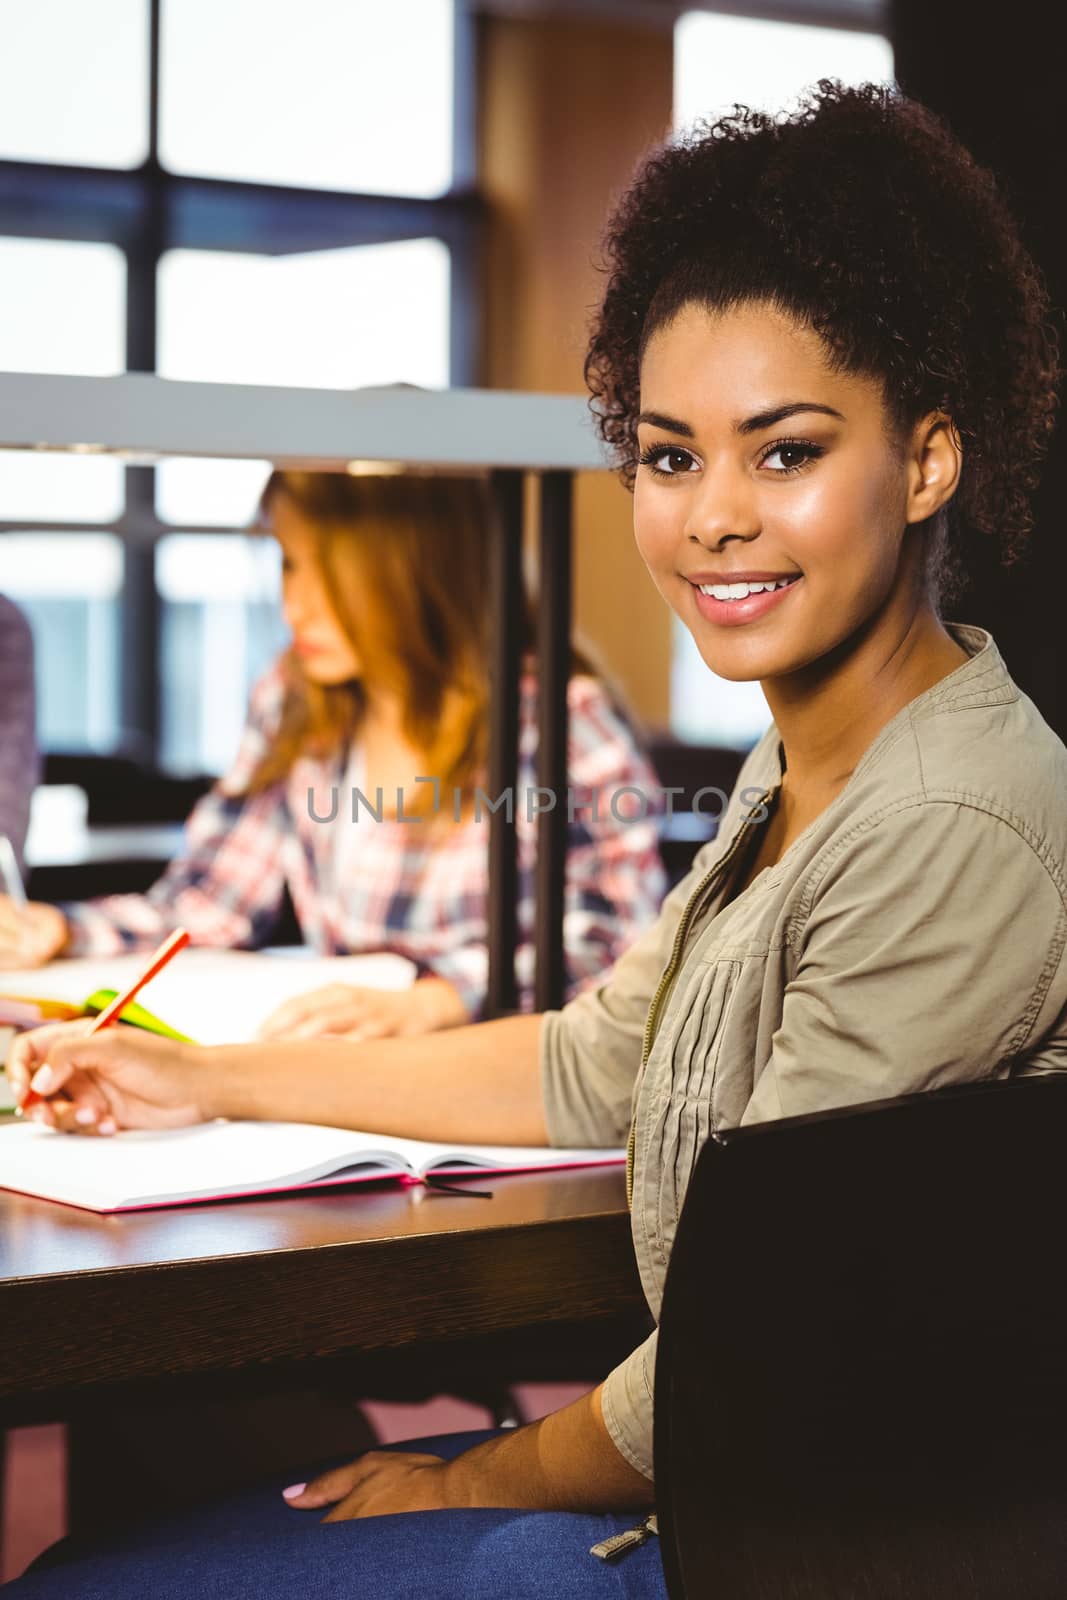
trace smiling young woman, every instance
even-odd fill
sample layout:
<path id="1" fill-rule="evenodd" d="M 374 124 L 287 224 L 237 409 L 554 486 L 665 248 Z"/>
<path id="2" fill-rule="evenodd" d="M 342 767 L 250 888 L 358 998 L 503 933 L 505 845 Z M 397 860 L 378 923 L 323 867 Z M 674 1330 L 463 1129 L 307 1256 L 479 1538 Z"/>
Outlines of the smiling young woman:
<path id="1" fill-rule="evenodd" d="M 776 121 L 744 110 L 653 156 L 621 204 L 608 236 L 608 281 L 586 364 L 601 430 L 635 492 L 635 533 L 654 580 L 717 675 L 761 682 L 775 720 L 745 762 L 717 836 L 607 980 L 558 1011 L 353 1050 L 341 1040 L 307 1047 L 298 1076 L 279 1046 L 195 1052 L 168 1042 L 38 1031 L 16 1048 L 15 1080 L 48 1096 L 39 1114 L 68 1129 L 78 1108 L 127 1126 L 163 1126 L 219 1115 L 315 1120 L 422 1137 L 587 1146 L 628 1140 L 634 1246 L 650 1310 L 657 1317 L 678 1218 L 702 1142 L 716 1129 L 978 1080 L 1067 1069 L 1067 750 L 1014 683 L 988 631 L 942 617 L 975 540 L 994 540 L 1009 561 L 1022 551 L 1038 461 L 1050 430 L 1057 362 L 1044 291 L 993 183 L 930 112 L 886 89 L 821 83 L 795 115 Z M 342 1596 L 369 1584 L 384 1598 L 420 1588 L 562 1600 L 606 1594 L 664 1598 L 664 1579 L 644 1514 L 652 1503 L 655 1333 L 584 1400 L 534 1425 L 478 1443 L 433 1441 L 396 1454 L 377 1452 L 291 1486 L 286 1501 L 253 1496 L 178 1527 L 139 1531 L 126 1555 L 92 1550 L 14 1586 L 22 1597 L 184 1595 L 212 1583 L 233 1594 Z M 589 1546 L 642 1521 L 618 1565 L 599 1564 Z"/>
<path id="2" fill-rule="evenodd" d="M 878 728 L 907 703 L 969 658 L 940 621 L 927 579 L 929 525 L 957 490 L 963 457 L 949 417 L 935 410 L 906 427 L 888 421 L 882 383 L 864 375 L 832 370 L 822 338 L 772 302 L 745 302 L 726 308 L 687 303 L 649 336 L 643 353 L 634 512 L 637 542 L 657 586 L 691 632 L 706 664 L 721 678 L 761 681 L 789 759 L 772 825 L 763 834 L 743 882 L 773 862 L 843 787 Z"/>

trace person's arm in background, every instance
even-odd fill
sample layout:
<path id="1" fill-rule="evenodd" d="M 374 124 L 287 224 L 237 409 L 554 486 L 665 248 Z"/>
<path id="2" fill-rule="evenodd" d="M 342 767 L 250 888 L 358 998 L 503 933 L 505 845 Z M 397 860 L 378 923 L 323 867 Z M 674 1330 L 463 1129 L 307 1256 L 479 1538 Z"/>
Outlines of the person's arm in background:
<path id="1" fill-rule="evenodd" d="M 604 978 L 613 965 L 657 919 L 668 887 L 658 845 L 659 783 L 626 724 L 597 680 L 583 674 L 571 678 L 568 691 L 568 786 L 573 799 L 574 821 L 568 825 L 563 929 L 567 1000 Z M 480 1019 L 488 988 L 488 952 L 484 934 L 485 911 L 461 878 L 452 885 L 447 922 L 455 937 L 427 965 L 422 981 L 438 980 L 438 992 L 426 999 L 432 1027 L 442 1028 Z M 519 782 L 514 802 L 519 873 L 517 973 L 521 1010 L 532 1009 L 534 988 L 537 831 L 536 758 L 538 739 L 536 678 L 530 674 L 522 680 Z M 559 795 L 556 804 L 566 811 L 569 796 Z M 483 812 L 484 831 L 488 834 L 488 812 Z"/>
<path id="2" fill-rule="evenodd" d="M 611 1147 L 625 1141 L 647 1010 L 688 896 L 706 871 L 711 844 L 699 854 L 689 875 L 669 895 L 659 918 L 595 989 L 587 991 L 563 1009 L 459 1027 L 434 1035 L 356 1043 L 344 1038 L 309 1040 L 300 1049 L 299 1070 L 294 1071 L 293 1046 L 286 1041 L 198 1049 L 124 1028 L 88 1037 L 81 1023 L 36 1029 L 15 1040 L 8 1073 L 21 1101 L 30 1086 L 47 1100 L 32 1112 L 73 1132 L 86 1130 L 73 1113 L 92 1108 L 99 1126 L 109 1120 L 117 1127 L 185 1126 L 221 1115 L 259 1120 L 301 1121 L 442 1141 Z"/>
<path id="3" fill-rule="evenodd" d="M 632 731 L 599 681 L 582 673 L 571 678 L 568 691 L 568 796 L 558 796 L 558 806 L 570 806 L 563 932 L 566 963 L 566 996 L 568 1000 L 603 978 L 610 968 L 658 918 L 668 887 L 659 847 L 660 816 L 663 809 L 659 781 Z M 521 927 L 526 937 L 518 955 L 520 974 L 528 967 L 532 982 L 534 910 L 531 869 L 536 858 L 536 821 L 527 829 L 525 805 L 519 831 L 529 849 L 531 893 L 522 906 Z M 531 760 L 529 783 L 536 783 Z"/>
<path id="4" fill-rule="evenodd" d="M 177 926 L 187 927 L 195 945 L 243 949 L 261 943 L 278 915 L 286 885 L 281 846 L 292 829 L 282 784 L 249 796 L 242 792 L 272 738 L 281 708 L 282 686 L 279 672 L 272 672 L 257 684 L 239 751 L 230 773 L 196 804 L 186 823 L 182 853 L 146 893 L 117 895 L 57 906 L 35 904 L 20 916 L 0 897 L 0 966 L 34 966 L 57 956 L 109 955 L 151 948 Z"/>
<path id="5" fill-rule="evenodd" d="M 39 763 L 36 739 L 36 715 L 33 638 L 29 624 L 20 610 L 6 597 L 0 596 L 0 833 L 10 840 L 22 864 L 29 819 L 31 797 L 39 776 Z"/>

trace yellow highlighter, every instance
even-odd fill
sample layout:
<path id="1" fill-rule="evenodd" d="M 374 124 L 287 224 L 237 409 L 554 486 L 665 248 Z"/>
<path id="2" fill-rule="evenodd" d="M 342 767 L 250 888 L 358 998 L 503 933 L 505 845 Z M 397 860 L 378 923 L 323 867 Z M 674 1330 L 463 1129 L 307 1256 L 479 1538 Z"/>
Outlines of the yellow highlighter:
<path id="1" fill-rule="evenodd" d="M 173 1040 L 193 1044 L 198 1042 L 178 1031 L 133 1000 L 119 1014 L 118 1021 Z M 94 992 L 84 1003 L 84 1013 L 90 1015 L 102 1013 L 116 998 L 119 992 L 113 989 L 101 989 Z"/>

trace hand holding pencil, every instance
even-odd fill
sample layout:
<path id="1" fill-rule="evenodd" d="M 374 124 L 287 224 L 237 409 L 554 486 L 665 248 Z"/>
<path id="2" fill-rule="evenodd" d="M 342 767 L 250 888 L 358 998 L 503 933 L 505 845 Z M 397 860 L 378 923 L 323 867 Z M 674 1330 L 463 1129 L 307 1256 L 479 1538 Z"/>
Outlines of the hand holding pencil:
<path id="1" fill-rule="evenodd" d="M 21 1113 L 52 1127 L 72 1132 L 113 1133 L 120 1126 L 183 1126 L 204 1118 L 189 1100 L 179 1071 L 171 1093 L 149 1095 L 151 1114 L 147 1121 L 139 1118 L 136 1103 L 144 1089 L 141 1078 L 155 1066 L 164 1069 L 182 1066 L 196 1048 L 138 1034 L 133 1043 L 127 1038 L 131 1030 L 121 1030 L 113 1040 L 98 1037 L 116 1021 L 144 987 L 189 941 L 188 932 L 179 928 L 158 949 L 134 982 L 94 1019 L 31 1030 L 14 1043 L 7 1071 L 17 1096 Z"/>
<path id="2" fill-rule="evenodd" d="M 39 966 L 60 952 L 68 940 L 67 920 L 56 906 L 28 901 L 13 846 L 5 835 L 0 835 L 0 967 L 27 968 Z"/>

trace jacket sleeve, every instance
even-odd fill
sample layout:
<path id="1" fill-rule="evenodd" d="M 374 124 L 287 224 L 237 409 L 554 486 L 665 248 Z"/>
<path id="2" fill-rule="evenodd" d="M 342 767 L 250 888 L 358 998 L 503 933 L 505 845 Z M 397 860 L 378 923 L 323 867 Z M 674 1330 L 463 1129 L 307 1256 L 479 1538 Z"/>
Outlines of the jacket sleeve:
<path id="1" fill-rule="evenodd" d="M 700 850 L 690 871 L 666 898 L 655 923 L 645 931 L 596 986 L 586 990 L 560 1010 L 544 1012 L 541 1031 L 540 1062 L 543 1104 L 551 1144 L 578 1147 L 616 1146 L 625 1143 L 629 1130 L 633 1089 L 641 1063 L 646 1016 L 661 975 L 668 960 L 677 926 L 689 897 L 705 873 L 712 845 Z"/>
<path id="2" fill-rule="evenodd" d="M 109 896 L 62 906 L 70 931 L 68 955 L 105 955 L 151 947 L 177 926 L 187 927 L 195 945 L 233 948 L 254 947 L 264 941 L 282 905 L 285 882 L 283 844 L 292 827 L 283 783 L 249 796 L 242 792 L 271 741 L 281 711 L 282 689 L 280 675 L 273 671 L 254 689 L 249 718 L 233 768 L 195 806 L 185 825 L 182 853 L 145 894 Z"/>
<path id="3" fill-rule="evenodd" d="M 625 1143 L 629 1132 L 633 1090 L 640 1069 L 647 1013 L 670 955 L 678 925 L 688 901 L 725 846 L 718 837 L 699 849 L 688 874 L 669 892 L 654 923 L 641 934 L 596 985 L 587 988 L 561 1010 L 544 1012 L 539 1050 L 543 1104 L 551 1144 L 559 1146 L 610 1147 Z M 726 829 L 764 756 L 769 741 L 777 736 L 773 726 L 750 752 L 738 776 L 724 821 Z"/>
<path id="4" fill-rule="evenodd" d="M 1063 887 L 1033 841 L 1009 819 L 961 800 L 924 800 L 858 824 L 817 865 L 805 886 L 789 937 L 797 966 L 784 991 L 781 1021 L 742 1121 L 746 1124 L 1002 1075 L 1053 1020 L 1043 1015 L 1067 934 Z"/>
<path id="5" fill-rule="evenodd" d="M 615 1446 L 632 1467 L 650 1480 L 654 1479 L 653 1447 L 654 1381 L 658 1336 L 658 1328 L 623 1362 L 607 1378 L 602 1391 L 602 1405 L 605 1424 Z"/>

